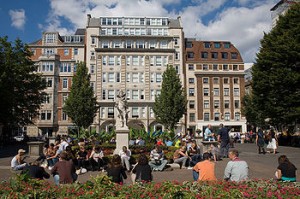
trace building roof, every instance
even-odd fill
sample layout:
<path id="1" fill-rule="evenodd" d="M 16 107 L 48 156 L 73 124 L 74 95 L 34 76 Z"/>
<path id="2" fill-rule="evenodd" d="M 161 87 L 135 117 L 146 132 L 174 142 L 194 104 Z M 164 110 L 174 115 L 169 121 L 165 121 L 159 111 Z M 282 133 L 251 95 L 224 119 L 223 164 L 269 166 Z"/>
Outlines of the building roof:
<path id="1" fill-rule="evenodd" d="M 85 30 L 87 29 L 83 28 L 80 28 L 76 30 L 75 35 L 85 35 Z"/>
<path id="2" fill-rule="evenodd" d="M 278 7 L 285 3 L 288 4 L 297 3 L 295 2 L 300 2 L 300 0 L 280 0 L 277 4 L 270 9 L 272 11 L 276 10 Z"/>

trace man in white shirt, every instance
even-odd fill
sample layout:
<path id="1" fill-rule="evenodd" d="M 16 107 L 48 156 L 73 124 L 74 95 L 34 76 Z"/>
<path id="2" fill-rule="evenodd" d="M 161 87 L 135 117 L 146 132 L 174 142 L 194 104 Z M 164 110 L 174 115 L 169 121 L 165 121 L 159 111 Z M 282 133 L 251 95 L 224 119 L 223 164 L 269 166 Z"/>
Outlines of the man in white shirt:
<path id="1" fill-rule="evenodd" d="M 125 146 L 123 146 L 119 153 L 120 156 L 122 161 L 122 165 L 125 166 L 126 166 L 127 171 L 130 171 L 130 164 L 129 159 L 130 161 L 131 151 Z"/>

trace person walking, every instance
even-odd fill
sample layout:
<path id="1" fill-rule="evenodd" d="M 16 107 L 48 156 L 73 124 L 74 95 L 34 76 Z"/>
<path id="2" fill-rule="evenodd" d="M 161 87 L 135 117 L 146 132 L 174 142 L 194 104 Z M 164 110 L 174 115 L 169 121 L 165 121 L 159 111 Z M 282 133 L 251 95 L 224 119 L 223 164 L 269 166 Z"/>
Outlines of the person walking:
<path id="1" fill-rule="evenodd" d="M 278 142 L 277 136 L 273 128 L 272 128 L 269 133 L 269 142 L 267 146 L 267 150 L 268 149 L 272 150 L 267 152 L 271 153 L 276 154 L 277 151 L 275 150 L 277 150 Z"/>
<path id="2" fill-rule="evenodd" d="M 229 132 L 227 128 L 226 128 L 221 122 L 220 127 L 218 135 L 218 140 L 221 144 L 220 145 L 221 156 L 224 158 L 228 158 L 228 152 L 230 145 L 230 141 Z"/>
<path id="3" fill-rule="evenodd" d="M 267 153 L 265 151 L 264 144 L 265 146 L 264 135 L 264 134 L 261 128 L 259 128 L 257 133 L 256 136 L 256 144 L 258 147 L 258 152 L 259 154 L 263 154 Z"/>
<path id="4" fill-rule="evenodd" d="M 249 176 L 248 172 L 249 168 L 247 162 L 239 158 L 239 153 L 236 149 L 229 151 L 229 154 L 228 154 L 230 161 L 228 162 L 224 172 L 224 180 L 229 181 L 233 181 L 238 182 L 246 180 L 250 177 Z"/>

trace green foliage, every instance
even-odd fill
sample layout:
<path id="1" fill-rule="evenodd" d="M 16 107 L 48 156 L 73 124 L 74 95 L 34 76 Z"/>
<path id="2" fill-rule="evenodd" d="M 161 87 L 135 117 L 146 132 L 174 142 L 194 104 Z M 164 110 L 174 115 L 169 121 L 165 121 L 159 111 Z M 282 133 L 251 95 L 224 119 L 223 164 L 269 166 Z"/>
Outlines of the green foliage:
<path id="1" fill-rule="evenodd" d="M 166 129 L 173 131 L 175 126 L 186 112 L 186 103 L 187 105 L 186 95 L 182 87 L 180 79 L 173 66 L 168 65 L 166 70 L 163 74 L 162 89 L 160 95 L 156 96 L 155 103 L 153 108 L 157 121 L 163 124 Z"/>
<path id="2" fill-rule="evenodd" d="M 92 88 L 90 85 L 90 76 L 88 73 L 88 69 L 83 62 L 78 63 L 76 75 L 73 78 L 73 82 L 70 93 L 68 98 L 65 102 L 63 109 L 72 120 L 78 127 L 86 129 L 93 123 L 93 120 L 96 115 L 97 109 L 97 101 Z"/>
<path id="3" fill-rule="evenodd" d="M 295 122 L 300 116 L 300 61 L 300 4 L 297 3 L 289 9 L 285 15 L 280 16 L 276 26 L 272 29 L 270 33 L 264 35 L 264 37 L 261 41 L 261 48 L 257 56 L 256 62 L 252 69 L 253 81 L 252 85 L 253 93 L 251 105 L 258 116 L 257 121 L 259 123 L 269 117 L 269 124 L 275 126 L 287 125 Z"/>
<path id="4" fill-rule="evenodd" d="M 68 185 L 56 186 L 54 184 L 50 184 L 46 181 L 40 180 L 21 181 L 17 179 L 14 179 L 15 183 L 20 185 L 21 189 L 16 189 L 5 182 L 0 182 L 0 192 L 1 198 L 79 198 L 83 199 L 98 198 L 118 198 L 122 199 L 129 198 L 163 198 L 161 199 L 178 198 L 188 199 L 197 198 L 209 199 L 212 198 L 282 198 L 286 199 L 291 198 L 299 198 L 300 192 L 299 183 L 280 182 L 273 180 L 260 180 L 244 181 L 239 183 L 223 181 L 211 182 L 198 182 L 186 181 L 182 183 L 175 181 L 167 181 L 155 183 L 139 183 L 131 185 L 121 185 L 111 182 L 111 178 L 103 174 L 92 178 L 84 184 L 76 183 Z"/>
<path id="5" fill-rule="evenodd" d="M 31 119 L 36 117 L 41 104 L 44 100 L 46 93 L 42 91 L 46 88 L 46 84 L 41 75 L 42 74 L 36 73 L 37 67 L 30 58 L 32 54 L 27 45 L 24 45 L 20 39 L 16 39 L 14 43 L 9 42 L 7 37 L 0 38 L 0 103 L 0 123 L 12 127 L 19 126 L 23 126 L 27 124 L 32 123 Z"/>

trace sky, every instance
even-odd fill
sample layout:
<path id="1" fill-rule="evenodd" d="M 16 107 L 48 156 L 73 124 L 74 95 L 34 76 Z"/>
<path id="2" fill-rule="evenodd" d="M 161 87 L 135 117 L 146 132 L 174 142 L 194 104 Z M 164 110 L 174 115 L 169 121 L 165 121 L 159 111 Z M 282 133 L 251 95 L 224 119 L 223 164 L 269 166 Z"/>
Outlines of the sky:
<path id="1" fill-rule="evenodd" d="M 241 54 L 244 62 L 249 63 L 255 62 L 256 54 L 259 50 L 260 42 L 264 34 L 269 32 L 272 26 L 271 14 L 270 9 L 280 0 L 6 0 L 5 3 L 0 4 L 0 37 L 7 36 L 9 41 L 13 41 L 18 37 L 25 43 L 30 43 L 40 39 L 43 31 L 57 31 L 62 35 L 70 35 L 74 34 L 77 28 L 85 28 L 87 20 L 87 14 L 91 14 L 92 17 L 109 16 L 157 16 L 175 18 L 181 16 L 183 28 L 186 37 L 209 41 L 230 41 L 237 47 Z"/>

